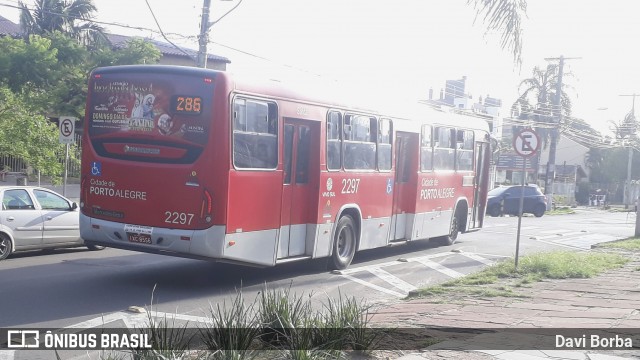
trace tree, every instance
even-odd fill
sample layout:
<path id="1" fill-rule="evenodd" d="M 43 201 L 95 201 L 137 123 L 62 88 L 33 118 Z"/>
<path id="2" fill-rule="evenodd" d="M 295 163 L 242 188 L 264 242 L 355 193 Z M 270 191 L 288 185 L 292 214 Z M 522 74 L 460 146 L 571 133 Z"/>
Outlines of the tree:
<path id="1" fill-rule="evenodd" d="M 482 16 L 484 22 L 487 26 L 487 31 L 497 31 L 501 32 L 501 45 L 503 49 L 506 48 L 512 51 L 514 60 L 518 65 L 522 63 L 522 33 L 521 24 L 522 16 L 526 15 L 526 8 L 527 4 L 526 0 L 467 0 L 467 4 L 472 4 L 478 12 L 478 16 Z"/>
<path id="2" fill-rule="evenodd" d="M 90 21 L 97 9 L 91 0 L 36 0 L 32 11 L 24 3 L 18 2 L 21 9 L 20 23 L 26 39 L 35 34 L 44 36 L 57 31 L 65 34 L 85 45 L 90 45 L 100 41 L 107 42 L 102 28 L 96 24 Z"/>
<path id="3" fill-rule="evenodd" d="M 538 67 L 534 67 L 531 78 L 523 79 L 519 86 L 521 94 L 513 105 L 514 109 L 519 108 L 519 119 L 526 120 L 532 120 L 537 131 L 542 138 L 545 145 L 548 143 L 550 135 L 552 129 L 563 124 L 556 124 L 554 107 L 554 98 L 556 97 L 559 67 L 557 64 L 549 64 L 544 71 Z M 560 103 L 564 121 L 570 123 L 569 117 L 571 114 L 571 100 L 567 93 L 562 89 L 561 94 Z M 568 87 L 564 82 L 563 89 Z"/>
<path id="4" fill-rule="evenodd" d="M 25 101 L 20 95 L 16 95 L 9 89 L 5 87 L 0 87 L 0 153 L 20 158 L 46 176 L 50 176 L 54 179 L 59 179 L 62 171 L 62 165 L 59 160 L 62 155 L 63 148 L 59 141 L 56 126 L 43 116 L 32 112 L 24 105 Z"/>

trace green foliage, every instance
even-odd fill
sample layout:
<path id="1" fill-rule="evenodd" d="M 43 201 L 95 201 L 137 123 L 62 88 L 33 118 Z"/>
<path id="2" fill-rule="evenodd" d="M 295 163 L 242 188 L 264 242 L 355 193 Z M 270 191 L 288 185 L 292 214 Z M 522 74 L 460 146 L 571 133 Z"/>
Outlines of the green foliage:
<path id="1" fill-rule="evenodd" d="M 632 238 L 624 240 L 602 243 L 597 245 L 598 248 L 602 248 L 619 249 L 636 252 L 640 252 L 640 238 Z"/>
<path id="2" fill-rule="evenodd" d="M 126 46 L 116 51 L 108 47 L 101 47 L 92 52 L 92 65 L 95 67 L 120 65 L 141 64 L 150 64 L 157 63 L 161 57 L 161 53 L 154 45 L 139 38 L 131 38 L 126 44 Z"/>
<path id="3" fill-rule="evenodd" d="M 13 94 L 8 88 L 0 88 L 0 153 L 15 156 L 24 160 L 33 167 L 40 170 L 41 174 L 46 176 L 59 177 L 62 171 L 62 165 L 59 160 L 63 154 L 63 147 L 59 142 L 58 134 L 56 126 L 41 115 L 36 114 L 24 106 L 25 97 Z"/>
<path id="4" fill-rule="evenodd" d="M 629 148 L 613 148 L 609 149 L 591 149 L 588 154 L 587 162 L 591 170 L 590 177 L 590 181 L 593 183 L 606 184 L 621 183 L 627 180 L 627 171 L 629 152 Z M 640 179 L 640 157 L 636 151 L 632 159 L 632 179 Z"/>
<path id="5" fill-rule="evenodd" d="M 518 296 L 511 289 L 494 285 L 502 281 L 510 282 L 512 286 L 518 287 L 545 279 L 587 278 L 595 276 L 604 271 L 621 267 L 628 262 L 629 258 L 617 254 L 593 252 L 589 253 L 582 253 L 566 251 L 555 251 L 533 254 L 520 258 L 518 268 L 516 268 L 514 260 L 503 261 L 476 273 L 432 287 L 429 287 L 412 292 L 408 297 L 420 297 L 437 295 L 450 297 L 453 293 L 478 294 L 477 285 L 482 285 L 481 293 L 485 296 Z"/>
<path id="6" fill-rule="evenodd" d="M 50 87 L 50 83 L 58 81 L 58 75 L 54 70 L 57 66 L 57 49 L 51 49 L 51 40 L 36 36 L 31 36 L 28 42 L 8 37 L 4 37 L 0 38 L 0 85 L 6 85 L 14 92 L 19 92 L 29 89 L 41 89 Z"/>

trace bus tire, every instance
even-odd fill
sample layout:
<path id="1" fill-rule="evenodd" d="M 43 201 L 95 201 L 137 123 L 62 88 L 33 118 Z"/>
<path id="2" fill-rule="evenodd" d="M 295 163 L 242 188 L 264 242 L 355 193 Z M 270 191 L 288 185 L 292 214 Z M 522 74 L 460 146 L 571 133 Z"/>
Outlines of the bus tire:
<path id="1" fill-rule="evenodd" d="M 12 242 L 10 238 L 5 234 L 0 234 L 0 260 L 6 259 L 12 252 Z"/>
<path id="2" fill-rule="evenodd" d="M 333 250 L 329 266 L 331 270 L 342 270 L 347 268 L 350 264 L 355 254 L 357 242 L 357 235 L 355 224 L 351 216 L 347 215 L 341 217 L 337 224 L 334 236 Z"/>
<path id="3" fill-rule="evenodd" d="M 460 221 L 457 214 L 455 215 L 454 215 L 451 221 L 449 232 L 449 234 L 438 238 L 439 242 L 443 244 L 444 245 L 453 245 L 456 241 L 458 237 L 460 230 L 459 232 Z"/>

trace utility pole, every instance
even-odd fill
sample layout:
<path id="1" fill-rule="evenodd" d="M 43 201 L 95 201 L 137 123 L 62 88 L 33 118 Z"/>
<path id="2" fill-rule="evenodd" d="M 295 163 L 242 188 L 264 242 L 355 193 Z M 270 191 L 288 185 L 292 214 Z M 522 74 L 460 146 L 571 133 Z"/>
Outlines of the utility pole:
<path id="1" fill-rule="evenodd" d="M 635 136 L 637 124 L 635 114 L 635 98 L 640 95 L 633 93 L 635 94 L 623 95 L 618 96 L 629 96 L 633 97 L 632 104 L 632 108 L 630 114 L 633 121 L 632 128 L 629 129 L 629 141 L 628 145 L 629 149 L 628 159 L 627 174 L 627 179 L 625 189 L 623 202 L 626 210 L 632 202 L 631 195 L 631 176 L 632 170 L 633 148 L 632 140 Z"/>
<path id="2" fill-rule="evenodd" d="M 209 29 L 220 20 L 238 7 L 242 2 L 242 0 L 239 0 L 237 4 L 218 19 L 212 22 L 209 21 L 209 17 L 210 11 L 211 0 L 204 0 L 203 4 L 201 25 L 200 29 L 200 33 L 198 37 L 199 43 L 199 49 L 197 59 L 197 66 L 202 68 L 206 68 L 207 64 L 207 47 L 209 39 Z M 232 1 L 230 0 L 221 0 L 224 1 Z"/>
<path id="3" fill-rule="evenodd" d="M 202 12 L 201 26 L 200 33 L 198 37 L 199 43 L 199 50 L 197 58 L 197 66 L 202 68 L 206 68 L 207 62 L 207 46 L 209 38 L 209 30 L 210 26 L 209 21 L 210 6 L 211 0 L 204 0 Z"/>
<path id="4" fill-rule="evenodd" d="M 562 119 L 562 110 L 561 103 L 562 87 L 564 63 L 565 60 L 576 59 L 582 59 L 580 58 L 566 58 L 562 55 L 558 58 L 544 58 L 548 61 L 554 61 L 559 60 L 558 79 L 556 85 L 556 91 L 553 111 L 555 112 L 555 123 L 551 133 L 550 139 L 549 154 L 546 171 L 545 188 L 545 194 L 548 200 L 547 204 L 549 210 L 551 206 L 553 198 L 553 190 L 555 174 L 555 164 L 557 147 L 557 143 L 559 139 L 559 129 Z"/>

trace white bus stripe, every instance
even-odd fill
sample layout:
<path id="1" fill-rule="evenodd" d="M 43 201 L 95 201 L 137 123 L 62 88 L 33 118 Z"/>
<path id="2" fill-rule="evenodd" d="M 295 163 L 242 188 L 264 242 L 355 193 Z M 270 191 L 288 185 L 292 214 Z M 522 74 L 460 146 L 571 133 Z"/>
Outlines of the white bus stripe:
<path id="1" fill-rule="evenodd" d="M 386 282 L 393 286 L 402 290 L 403 292 L 408 293 L 411 291 L 418 289 L 414 286 L 395 276 L 380 268 L 375 268 L 373 267 L 369 269 L 369 272 Z"/>

